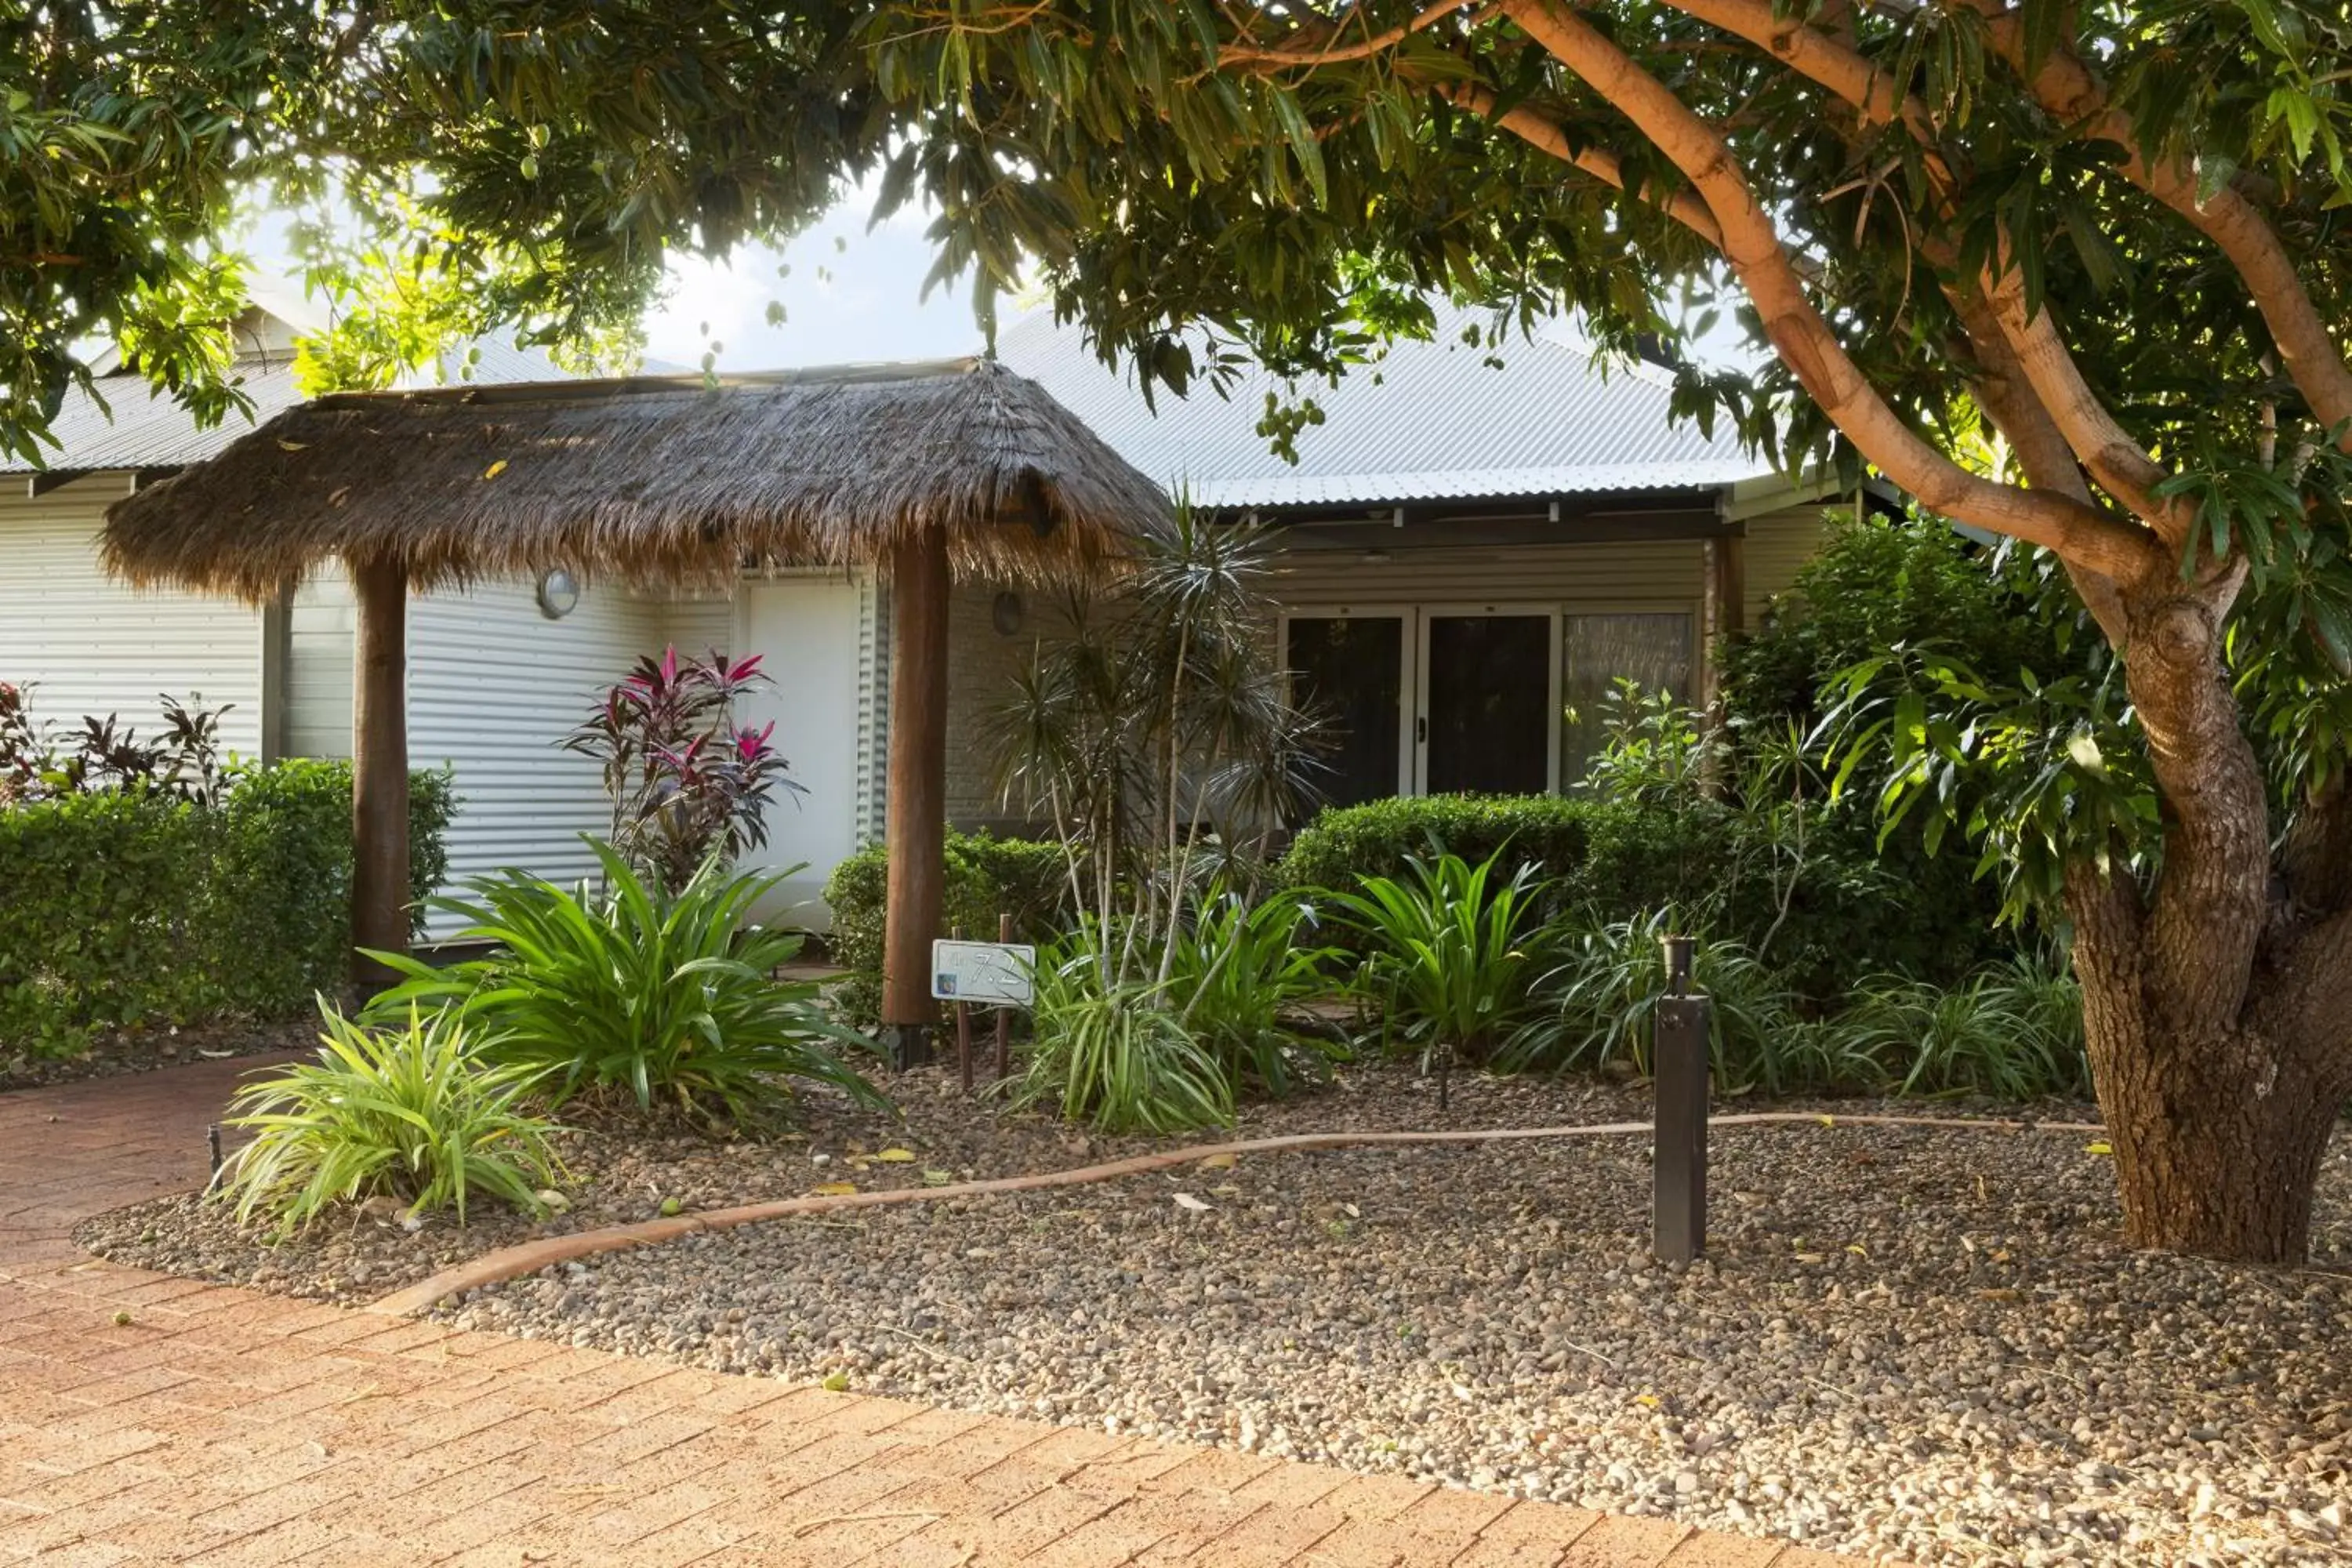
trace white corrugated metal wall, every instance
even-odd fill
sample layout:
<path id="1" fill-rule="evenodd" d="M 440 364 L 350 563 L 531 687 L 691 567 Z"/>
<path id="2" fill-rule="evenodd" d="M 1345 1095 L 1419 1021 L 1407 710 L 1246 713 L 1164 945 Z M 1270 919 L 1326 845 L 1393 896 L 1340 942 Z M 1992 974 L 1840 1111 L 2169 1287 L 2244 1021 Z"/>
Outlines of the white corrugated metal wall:
<path id="1" fill-rule="evenodd" d="M 135 591 L 106 575 L 96 549 L 106 505 L 128 492 L 129 475 L 100 474 L 80 479 L 33 500 L 19 479 L 0 500 L 0 681 L 33 684 L 34 712 L 61 732 L 79 729 L 83 715 L 115 715 L 143 736 L 161 727 L 159 694 L 165 692 L 193 706 L 235 705 L 221 722 L 225 749 L 250 760 L 260 755 L 262 734 L 262 617 L 259 610 L 235 601 L 173 591 Z"/>

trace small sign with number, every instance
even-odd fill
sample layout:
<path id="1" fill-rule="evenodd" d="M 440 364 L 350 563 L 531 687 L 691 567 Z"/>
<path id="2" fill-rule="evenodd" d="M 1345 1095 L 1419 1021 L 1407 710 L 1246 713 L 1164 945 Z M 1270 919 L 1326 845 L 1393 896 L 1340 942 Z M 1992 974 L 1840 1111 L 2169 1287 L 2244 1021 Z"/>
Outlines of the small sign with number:
<path id="1" fill-rule="evenodd" d="M 940 940 L 933 944 L 931 995 L 936 999 L 987 1005 L 1030 1005 L 1034 999 L 1033 973 L 1036 952 L 1033 945 Z"/>

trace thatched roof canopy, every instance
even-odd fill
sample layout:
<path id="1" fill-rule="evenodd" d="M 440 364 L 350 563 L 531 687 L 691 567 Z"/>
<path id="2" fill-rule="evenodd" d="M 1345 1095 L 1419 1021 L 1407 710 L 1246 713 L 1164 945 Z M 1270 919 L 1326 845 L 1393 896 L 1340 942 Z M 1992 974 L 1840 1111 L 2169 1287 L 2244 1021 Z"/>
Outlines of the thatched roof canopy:
<path id="1" fill-rule="evenodd" d="M 581 576 L 648 586 L 715 586 L 733 579 L 749 560 L 831 565 L 877 562 L 896 540 L 943 524 L 958 574 L 1013 582 L 1087 579 L 1116 562 L 1138 531 L 1165 527 L 1170 503 L 1162 492 L 1035 384 L 989 361 L 963 360 L 728 378 L 646 377 L 327 396 L 284 412 L 211 459 L 113 505 L 103 541 L 109 568 L 131 581 L 268 598 L 334 555 L 351 563 L 398 561 L 417 588 L 562 567 Z"/>

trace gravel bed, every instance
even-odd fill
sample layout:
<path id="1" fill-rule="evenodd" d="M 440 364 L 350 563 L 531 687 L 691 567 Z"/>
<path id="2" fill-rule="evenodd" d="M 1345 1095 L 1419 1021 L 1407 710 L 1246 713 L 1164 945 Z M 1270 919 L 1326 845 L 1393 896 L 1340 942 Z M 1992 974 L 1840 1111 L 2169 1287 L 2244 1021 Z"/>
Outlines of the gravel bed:
<path id="1" fill-rule="evenodd" d="M 0 1048 L 0 1092 L 151 1071 L 198 1060 L 299 1052 L 315 1046 L 318 1029 L 314 1021 L 304 1019 L 283 1023 L 228 1023 L 109 1031 L 93 1036 L 85 1052 L 62 1058 Z"/>
<path id="2" fill-rule="evenodd" d="M 822 1089 L 804 1097 L 796 1129 L 758 1137 L 671 1119 L 648 1126 L 643 1118 L 575 1106 L 564 1112 L 568 1209 L 538 1221 L 497 1205 L 477 1207 L 462 1230 L 446 1215 L 410 1227 L 389 1202 L 348 1208 L 285 1242 L 237 1226 L 228 1209 L 191 1194 L 160 1198 L 92 1218 L 75 1234 L 85 1248 L 124 1264 L 317 1300 L 362 1304 L 468 1258 L 527 1239 L 649 1219 L 671 1201 L 687 1211 L 801 1194 L 842 1181 L 868 1190 L 1069 1168 L 1156 1148 L 1221 1140 L 1218 1132 L 1171 1139 L 1098 1137 L 1040 1114 L 1011 1111 L 992 1097 L 964 1098 L 949 1068 L 936 1067 L 878 1079 L 897 1103 L 896 1114 L 867 1111 Z M 1339 1129 L 1520 1126 L 1645 1117 L 1645 1093 L 1599 1083 L 1472 1078 L 1457 1081 L 1450 1110 L 1439 1113 L 1429 1083 L 1396 1069 L 1376 1068 L 1346 1073 L 1329 1090 L 1288 1102 L 1244 1107 L 1238 1137 Z"/>
<path id="3" fill-rule="evenodd" d="M 2119 1243 L 2111 1164 L 2079 1134 L 1838 1126 L 1722 1129 L 1716 1138 L 1712 1256 L 1680 1271 L 1646 1258 L 1647 1163 L 1639 1138 L 1264 1156 L 1088 1187 L 757 1226 L 568 1265 L 477 1292 L 442 1310 L 456 1323 L 995 1412 L 1290 1456 L 1931 1563 L 2342 1563 L 2352 1489 L 2352 1389 L 2343 1353 L 2352 1320 L 2352 1146 L 2340 1140 L 2325 1170 L 2315 1267 L 2273 1273 L 2130 1252 Z M 1595 1121 L 1629 1108 L 1593 1089 L 1581 1107 Z M 1462 1100 L 1491 1112 L 1496 1086 L 1472 1082 Z"/>

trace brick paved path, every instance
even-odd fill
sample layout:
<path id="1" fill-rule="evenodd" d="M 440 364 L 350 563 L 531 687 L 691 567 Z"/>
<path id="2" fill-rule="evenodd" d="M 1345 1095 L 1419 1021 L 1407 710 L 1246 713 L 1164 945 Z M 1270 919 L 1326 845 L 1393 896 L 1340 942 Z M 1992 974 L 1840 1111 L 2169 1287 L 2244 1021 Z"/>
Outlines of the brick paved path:
<path id="1" fill-rule="evenodd" d="M 1293 1463 L 971 1415 L 317 1306 L 121 1268 L 79 1253 L 67 1233 L 80 1217 L 203 1180 L 203 1132 L 243 1063 L 227 1061 L 0 1097 L 0 1563 L 312 1564 L 903 1565 L 907 1568 L 1111 1568 L 1115 1563 L 1415 1568 L 1833 1568 L 1841 1560 L 1791 1547 Z"/>

